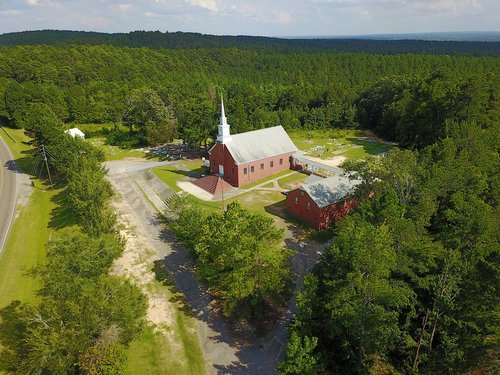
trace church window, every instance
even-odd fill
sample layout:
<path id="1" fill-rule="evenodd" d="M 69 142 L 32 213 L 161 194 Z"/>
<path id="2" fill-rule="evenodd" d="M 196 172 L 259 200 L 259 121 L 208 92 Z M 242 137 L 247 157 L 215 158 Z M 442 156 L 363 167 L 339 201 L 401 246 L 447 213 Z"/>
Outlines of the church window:
<path id="1" fill-rule="evenodd" d="M 243 170 L 243 174 L 247 174 L 248 172 L 247 168 L 245 167 Z"/>
<path id="2" fill-rule="evenodd" d="M 310 210 L 310 202 L 308 202 L 307 205 L 307 210 Z"/>
<path id="3" fill-rule="evenodd" d="M 279 164 L 282 165 L 283 164 L 283 160 L 281 157 L 279 160 Z"/>
<path id="4" fill-rule="evenodd" d="M 271 168 L 274 167 L 274 161 L 270 161 L 270 166 Z"/>
<path id="5" fill-rule="evenodd" d="M 254 166 L 251 166 L 250 168 L 250 172 L 253 173 L 254 173 Z"/>
<path id="6" fill-rule="evenodd" d="M 260 169 L 263 170 L 264 168 L 264 163 L 261 163 L 260 165 Z"/>
<path id="7" fill-rule="evenodd" d="M 298 202 L 298 197 L 295 197 L 295 203 L 297 206 Z"/>

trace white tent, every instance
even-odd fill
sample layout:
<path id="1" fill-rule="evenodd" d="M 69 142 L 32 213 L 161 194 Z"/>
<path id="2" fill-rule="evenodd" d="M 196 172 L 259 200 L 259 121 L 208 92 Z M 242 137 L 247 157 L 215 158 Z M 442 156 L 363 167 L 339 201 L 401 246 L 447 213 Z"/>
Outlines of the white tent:
<path id="1" fill-rule="evenodd" d="M 79 137 L 83 139 L 85 138 L 85 134 L 80 130 L 77 128 L 73 128 L 66 130 L 65 133 L 68 134 L 74 138 L 77 137 Z"/>

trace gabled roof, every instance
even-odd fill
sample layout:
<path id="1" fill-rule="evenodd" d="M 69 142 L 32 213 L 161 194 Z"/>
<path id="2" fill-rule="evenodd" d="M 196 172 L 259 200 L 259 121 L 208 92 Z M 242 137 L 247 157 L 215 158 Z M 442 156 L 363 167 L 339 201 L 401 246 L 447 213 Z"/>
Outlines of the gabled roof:
<path id="1" fill-rule="evenodd" d="M 305 184 L 298 188 L 308 193 L 312 200 L 317 204 L 319 208 L 325 207 L 342 200 L 349 194 L 353 192 L 355 187 L 361 183 L 361 180 L 352 180 L 344 175 L 335 175 L 327 178 L 313 179 L 308 179 Z"/>
<path id="2" fill-rule="evenodd" d="M 292 141 L 282 126 L 276 126 L 268 128 L 262 129 L 232 135 L 231 141 L 224 143 L 237 164 L 242 164 L 263 159 L 270 157 L 292 152 L 296 152 L 297 148 Z"/>

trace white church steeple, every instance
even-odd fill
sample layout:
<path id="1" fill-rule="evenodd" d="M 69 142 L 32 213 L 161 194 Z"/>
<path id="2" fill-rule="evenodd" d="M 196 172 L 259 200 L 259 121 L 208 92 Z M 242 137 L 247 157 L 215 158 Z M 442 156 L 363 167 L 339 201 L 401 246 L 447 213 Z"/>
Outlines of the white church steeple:
<path id="1" fill-rule="evenodd" d="M 223 99 L 222 94 L 221 96 L 221 112 L 220 123 L 218 126 L 218 131 L 217 142 L 222 143 L 226 143 L 230 141 L 231 141 L 230 129 L 230 125 L 227 123 L 227 119 L 225 115 L 225 113 Z"/>

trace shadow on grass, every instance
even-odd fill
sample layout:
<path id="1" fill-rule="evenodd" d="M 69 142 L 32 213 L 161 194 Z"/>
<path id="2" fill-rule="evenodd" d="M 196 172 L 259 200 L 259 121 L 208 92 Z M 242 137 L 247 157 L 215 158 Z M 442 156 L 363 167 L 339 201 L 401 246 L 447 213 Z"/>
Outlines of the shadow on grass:
<path id="1" fill-rule="evenodd" d="M 189 316 L 193 316 L 193 311 L 189 305 L 186 301 L 184 294 L 178 289 L 174 280 L 170 275 L 167 270 L 163 260 L 157 260 L 153 262 L 153 267 L 152 271 L 154 272 L 156 281 L 160 282 L 164 286 L 168 288 L 172 294 L 172 296 L 169 300 L 169 302 L 173 303 L 178 309 L 184 313 Z"/>
<path id="2" fill-rule="evenodd" d="M 36 169 L 41 169 L 41 161 L 36 158 L 32 150 L 24 150 L 20 152 L 23 156 L 14 160 L 10 160 L 6 162 L 6 166 L 8 169 L 17 173 L 25 173 L 31 176 L 36 176 Z M 35 167 L 39 166 L 39 168 Z"/>
<path id="3" fill-rule="evenodd" d="M 300 241 L 307 239 L 311 239 L 320 243 L 325 243 L 333 237 L 333 230 L 331 229 L 320 231 L 316 230 L 308 225 L 297 218 L 289 214 L 286 209 L 286 200 L 285 200 L 264 207 L 264 210 L 268 213 L 279 217 L 283 219 L 288 223 L 290 223 L 289 229 L 293 234 L 296 239 Z"/>
<path id="4" fill-rule="evenodd" d="M 195 178 L 200 178 L 204 175 L 206 175 L 206 169 L 204 168 L 198 168 L 194 170 L 182 170 L 177 167 L 175 168 L 169 169 L 166 171 L 170 172 L 188 177 Z"/>
<path id="5" fill-rule="evenodd" d="M 49 223 L 49 228 L 55 229 L 59 229 L 70 226 L 77 225 L 78 223 L 76 216 L 69 203 L 67 189 L 64 189 L 52 197 L 51 200 L 56 206 L 51 212 L 51 215 Z"/>
<path id="6" fill-rule="evenodd" d="M 26 340 L 25 333 L 27 328 L 24 320 L 23 319 L 23 313 L 20 301 L 13 301 L 7 306 L 0 310 L 1 323 L 0 324 L 0 371 L 10 372 L 15 373 L 16 369 L 16 365 L 21 357 L 26 353 L 25 340 Z"/>

